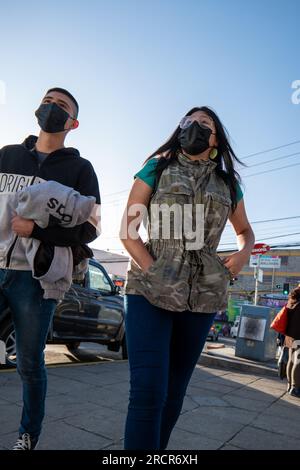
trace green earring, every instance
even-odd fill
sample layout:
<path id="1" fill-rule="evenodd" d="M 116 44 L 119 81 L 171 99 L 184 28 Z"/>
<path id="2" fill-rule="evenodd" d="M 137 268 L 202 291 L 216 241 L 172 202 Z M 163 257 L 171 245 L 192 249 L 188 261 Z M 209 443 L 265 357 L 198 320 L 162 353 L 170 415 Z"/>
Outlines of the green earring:
<path id="1" fill-rule="evenodd" d="M 210 159 L 214 159 L 216 158 L 218 154 L 218 150 L 215 148 L 213 148 L 210 153 L 209 156 Z"/>

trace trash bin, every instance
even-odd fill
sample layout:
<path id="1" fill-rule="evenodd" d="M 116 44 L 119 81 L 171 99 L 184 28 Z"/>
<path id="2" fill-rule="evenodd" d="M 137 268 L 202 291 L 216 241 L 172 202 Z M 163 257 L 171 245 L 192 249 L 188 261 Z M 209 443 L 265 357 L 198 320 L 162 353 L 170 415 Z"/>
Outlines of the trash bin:
<path id="1" fill-rule="evenodd" d="M 241 316 L 237 336 L 235 352 L 235 356 L 246 358 L 258 361 L 266 361 L 275 359 L 277 346 L 276 342 L 277 334 L 274 330 L 270 329 L 270 325 L 276 314 L 278 309 L 272 307 L 268 307 L 251 305 L 243 305 L 241 309 Z"/>

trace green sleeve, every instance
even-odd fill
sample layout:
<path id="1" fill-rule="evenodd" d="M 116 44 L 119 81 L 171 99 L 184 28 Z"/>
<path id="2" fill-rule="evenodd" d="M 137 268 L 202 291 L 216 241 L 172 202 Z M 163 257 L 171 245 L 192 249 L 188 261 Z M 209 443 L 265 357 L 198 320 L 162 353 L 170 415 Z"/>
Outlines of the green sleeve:
<path id="1" fill-rule="evenodd" d="M 138 172 L 134 174 L 134 178 L 138 177 L 151 187 L 153 190 L 155 186 L 156 171 L 155 173 L 155 170 L 159 159 L 154 157 L 147 161 L 147 162 Z"/>
<path id="2" fill-rule="evenodd" d="M 237 204 L 243 197 L 243 193 L 241 188 L 238 182 L 237 185 Z"/>

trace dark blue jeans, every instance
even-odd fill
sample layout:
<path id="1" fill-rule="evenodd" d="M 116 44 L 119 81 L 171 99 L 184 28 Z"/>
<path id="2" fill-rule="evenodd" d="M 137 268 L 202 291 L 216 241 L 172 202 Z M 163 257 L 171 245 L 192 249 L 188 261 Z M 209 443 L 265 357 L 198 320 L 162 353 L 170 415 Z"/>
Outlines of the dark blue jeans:
<path id="1" fill-rule="evenodd" d="M 0 268 L 0 311 L 7 307 L 11 310 L 16 333 L 17 359 L 17 367 L 23 383 L 23 409 L 19 433 L 29 432 L 33 437 L 38 437 L 41 431 L 42 421 L 44 416 L 45 400 L 47 385 L 47 378 L 44 360 L 44 349 L 49 328 L 56 305 L 56 300 L 48 299 L 43 299 L 43 291 L 38 280 L 33 279 L 31 271 L 4 270 Z"/>
<path id="2" fill-rule="evenodd" d="M 129 450 L 157 450 L 166 448 L 172 431 L 181 411 L 186 390 L 196 364 L 205 343 L 207 335 L 216 313 L 194 313 L 189 311 L 175 312 L 167 310 L 154 306 L 142 295 L 126 294 L 125 299 L 125 321 L 130 373 L 130 393 L 128 411 L 125 429 L 125 440 L 124 449 Z"/>

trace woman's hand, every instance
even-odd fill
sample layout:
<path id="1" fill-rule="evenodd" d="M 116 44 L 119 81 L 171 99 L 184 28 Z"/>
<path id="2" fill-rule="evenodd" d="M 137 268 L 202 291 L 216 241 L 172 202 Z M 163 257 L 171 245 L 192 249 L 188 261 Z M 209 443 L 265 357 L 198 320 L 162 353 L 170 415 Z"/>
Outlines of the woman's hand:
<path id="1" fill-rule="evenodd" d="M 237 274 L 242 270 L 243 266 L 248 262 L 249 257 L 248 253 L 244 253 L 243 251 L 240 251 L 235 253 L 224 258 L 223 259 L 223 263 L 230 271 L 233 277 L 238 275 Z"/>

